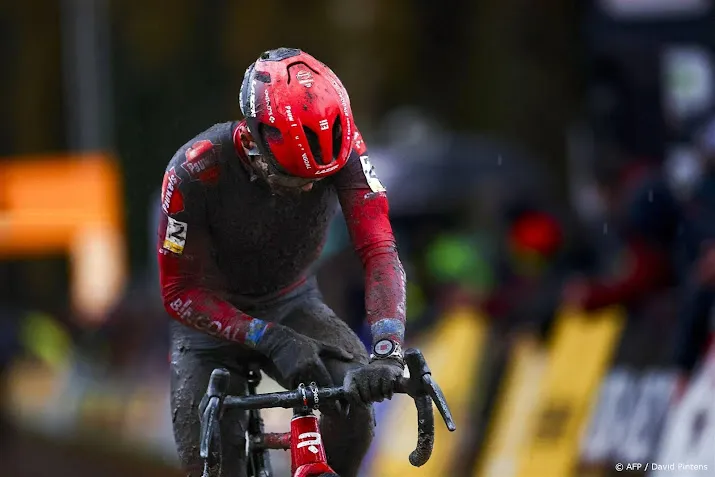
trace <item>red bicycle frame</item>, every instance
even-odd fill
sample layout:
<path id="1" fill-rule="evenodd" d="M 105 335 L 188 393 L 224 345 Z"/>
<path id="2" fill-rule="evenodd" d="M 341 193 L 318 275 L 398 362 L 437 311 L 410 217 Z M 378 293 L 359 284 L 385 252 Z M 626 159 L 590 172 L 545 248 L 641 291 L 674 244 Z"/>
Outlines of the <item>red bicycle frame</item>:
<path id="1" fill-rule="evenodd" d="M 327 463 L 327 460 L 318 424 L 318 420 L 316 416 L 311 414 L 294 416 L 291 422 L 291 470 L 293 477 L 313 477 L 322 475 L 326 473 L 334 473 Z"/>
<path id="2" fill-rule="evenodd" d="M 318 418 L 310 411 L 295 414 L 291 421 L 291 432 L 285 433 L 266 433 L 263 437 L 263 449 L 276 449 L 291 450 L 291 476 L 296 477 L 317 477 L 327 473 L 335 473 L 328 464 L 318 423 Z"/>

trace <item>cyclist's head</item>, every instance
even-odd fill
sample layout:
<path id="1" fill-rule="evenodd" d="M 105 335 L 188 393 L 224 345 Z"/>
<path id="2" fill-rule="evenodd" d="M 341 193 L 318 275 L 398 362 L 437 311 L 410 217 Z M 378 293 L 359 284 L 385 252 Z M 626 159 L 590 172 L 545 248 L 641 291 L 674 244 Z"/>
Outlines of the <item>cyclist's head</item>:
<path id="1" fill-rule="evenodd" d="M 252 165 L 272 186 L 299 188 L 337 172 L 345 165 L 352 150 L 354 141 L 354 124 L 348 94 L 338 77 L 324 64 L 301 50 L 288 48 L 280 48 L 264 52 L 246 71 L 239 95 L 240 106 L 252 139 L 243 142 Z"/>

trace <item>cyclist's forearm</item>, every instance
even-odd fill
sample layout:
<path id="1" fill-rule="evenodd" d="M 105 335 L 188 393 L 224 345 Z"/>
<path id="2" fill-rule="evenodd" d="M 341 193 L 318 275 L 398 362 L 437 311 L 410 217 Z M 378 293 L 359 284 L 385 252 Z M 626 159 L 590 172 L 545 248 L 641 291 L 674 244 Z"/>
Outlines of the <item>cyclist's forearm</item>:
<path id="1" fill-rule="evenodd" d="M 265 332 L 269 328 L 270 323 L 250 316 L 208 291 L 197 288 L 192 289 L 182 289 L 175 293 L 164 293 L 164 304 L 167 311 L 174 319 L 205 333 L 227 340 L 243 344 L 255 348 Z"/>
<path id="2" fill-rule="evenodd" d="M 165 306 L 170 315 L 175 319 L 196 329 L 220 338 L 254 347 L 260 340 L 270 323 L 258 319 L 244 313 L 207 291 L 199 289 L 190 289 L 171 296 L 165 296 Z"/>
<path id="3" fill-rule="evenodd" d="M 391 339 L 400 343 L 404 340 L 406 305 L 406 279 L 404 270 L 398 255 L 395 239 L 389 219 L 389 204 L 385 191 L 373 192 L 368 188 L 360 188 L 342 192 L 341 202 L 353 245 L 363 264 L 365 275 L 365 302 L 368 322 L 374 342 L 384 339 Z"/>
<path id="4" fill-rule="evenodd" d="M 406 306 L 406 278 L 404 270 L 397 253 L 395 243 L 390 241 L 377 244 L 361 251 L 361 255 L 365 268 L 365 302 L 368 322 L 374 342 L 384 339 L 390 339 L 401 343 L 404 339 Z"/>

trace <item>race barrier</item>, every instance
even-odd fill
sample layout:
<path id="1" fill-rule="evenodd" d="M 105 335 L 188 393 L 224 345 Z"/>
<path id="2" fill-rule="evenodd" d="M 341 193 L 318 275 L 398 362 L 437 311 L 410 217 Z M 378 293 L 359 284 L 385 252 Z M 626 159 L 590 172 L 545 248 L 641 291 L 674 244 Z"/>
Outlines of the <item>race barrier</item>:
<path id="1" fill-rule="evenodd" d="M 505 373 L 503 384 L 496 400 L 497 405 L 494 411 L 493 424 L 483 449 L 484 455 L 481 465 L 475 467 L 474 477 L 515 477 L 518 469 L 519 457 L 528 444 L 528 439 L 532 432 L 537 403 L 548 361 L 547 351 L 534 336 L 524 334 L 517 337 L 512 353 L 512 357 Z"/>
<path id="2" fill-rule="evenodd" d="M 664 296 L 660 303 L 655 303 L 651 310 L 629 319 L 624 330 L 610 371 L 601 384 L 597 405 L 589 420 L 589 426 L 581 442 L 579 469 L 581 473 L 590 471 L 589 475 L 614 475 L 618 473 L 616 466 L 632 463 L 629 475 L 645 475 L 645 463 L 650 462 L 654 459 L 666 416 L 669 411 L 676 380 L 675 374 L 670 368 L 673 340 L 675 333 L 675 313 L 665 304 L 672 299 Z"/>
<path id="3" fill-rule="evenodd" d="M 483 456 L 473 475 L 477 477 L 570 477 L 578 462 L 578 442 L 587 422 L 588 415 L 596 400 L 599 384 L 607 370 L 626 318 L 620 308 L 608 308 L 595 313 L 587 313 L 564 309 L 557 316 L 554 330 L 546 350 L 542 349 L 533 339 L 526 336 L 520 338 L 514 347 L 511 364 L 504 381 L 501 402 L 495 411 L 492 428 L 483 450 Z"/>
<path id="4" fill-rule="evenodd" d="M 607 370 L 625 320 L 623 312 L 618 308 L 607 308 L 594 313 L 586 313 L 569 310 L 562 311 L 558 317 L 550 349 L 549 363 L 538 405 L 530 442 L 522 457 L 517 477 L 570 477 L 578 461 L 578 442 L 597 394 L 599 384 Z"/>
<path id="5" fill-rule="evenodd" d="M 611 371 L 602 384 L 598 406 L 590 423 L 590 427 L 582 442 L 581 455 L 581 462 L 584 467 L 601 467 L 604 471 L 613 468 L 616 463 L 638 462 L 642 463 L 649 462 L 653 459 L 656 447 L 675 386 L 675 375 L 671 372 L 655 369 L 642 372 L 619 365 Z"/>
<path id="6" fill-rule="evenodd" d="M 702 366 L 692 378 L 684 394 L 670 409 L 657 453 L 652 461 L 648 473 L 648 477 L 699 477 L 715 475 L 715 346 L 711 346 Z"/>

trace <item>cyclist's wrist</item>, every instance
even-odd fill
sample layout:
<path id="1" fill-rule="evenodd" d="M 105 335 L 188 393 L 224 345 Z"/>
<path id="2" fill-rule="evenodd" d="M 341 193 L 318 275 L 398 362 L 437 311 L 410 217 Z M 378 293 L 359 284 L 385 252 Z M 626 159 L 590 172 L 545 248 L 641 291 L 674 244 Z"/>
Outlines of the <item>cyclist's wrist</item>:
<path id="1" fill-rule="evenodd" d="M 392 358 L 387 358 L 383 359 L 371 359 L 368 365 L 379 366 L 386 366 L 384 365 L 394 366 L 398 367 L 404 370 L 405 366 L 406 366 L 404 361 L 400 359 Z"/>
<path id="2" fill-rule="evenodd" d="M 265 355 L 269 354 L 271 349 L 274 348 L 276 339 L 274 339 L 275 333 L 280 325 L 254 318 L 248 326 L 245 343 L 249 347 Z"/>
<path id="3" fill-rule="evenodd" d="M 393 341 L 402 345 L 404 340 L 405 330 L 405 325 L 404 321 L 396 318 L 382 318 L 370 324 L 370 332 L 373 346 L 381 340 L 388 339 Z"/>
<path id="4" fill-rule="evenodd" d="M 398 363 L 402 366 L 404 366 L 404 357 L 401 343 L 390 338 L 386 338 L 377 341 L 373 346 L 369 357 L 371 362 L 388 362 L 393 361 Z"/>

